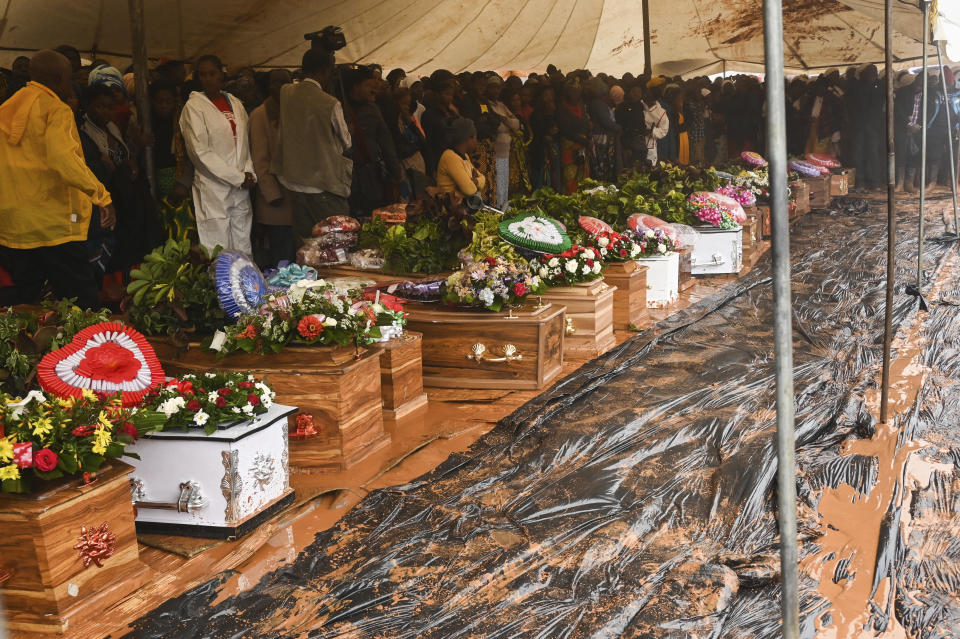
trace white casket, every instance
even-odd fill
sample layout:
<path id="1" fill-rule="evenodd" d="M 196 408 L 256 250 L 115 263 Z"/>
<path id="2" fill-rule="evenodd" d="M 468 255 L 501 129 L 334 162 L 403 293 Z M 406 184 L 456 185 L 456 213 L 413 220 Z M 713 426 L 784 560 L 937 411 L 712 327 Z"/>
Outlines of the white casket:
<path id="1" fill-rule="evenodd" d="M 743 229 L 739 227 L 735 229 L 723 229 L 711 227 L 695 227 L 700 235 L 694 244 L 691 259 L 691 274 L 699 275 L 739 273 L 742 268 L 742 237 Z"/>
<path id="2" fill-rule="evenodd" d="M 163 431 L 144 436 L 126 450 L 140 455 L 140 459 L 123 458 L 136 468 L 130 479 L 137 532 L 200 537 L 234 539 L 251 531 L 275 513 L 292 503 L 294 495 L 289 482 L 288 416 L 295 412 L 296 408 L 275 404 L 252 422 L 226 423 L 210 436 L 201 429 Z"/>
<path id="3" fill-rule="evenodd" d="M 640 258 L 635 261 L 639 264 L 647 267 L 647 287 L 646 308 L 662 308 L 676 302 L 678 297 L 679 275 L 679 253 L 671 252 L 661 256 Z"/>

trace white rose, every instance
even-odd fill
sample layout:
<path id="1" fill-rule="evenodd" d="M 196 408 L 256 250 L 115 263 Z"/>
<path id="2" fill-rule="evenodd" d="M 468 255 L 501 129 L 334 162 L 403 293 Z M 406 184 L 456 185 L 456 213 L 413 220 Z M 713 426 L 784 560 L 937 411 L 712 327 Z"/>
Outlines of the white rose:
<path id="1" fill-rule="evenodd" d="M 593 267 L 593 270 L 592 268 L 594 274 L 598 274 L 600 273 L 602 269 L 601 264 L 600 262 L 596 262 Z"/>
<path id="2" fill-rule="evenodd" d="M 610 240 L 606 237 L 602 237 L 598 239 L 597 243 L 599 247 L 604 248 L 608 246 Z"/>
<path id="3" fill-rule="evenodd" d="M 494 301 L 494 295 L 493 291 L 487 288 L 483 288 L 478 294 L 478 297 L 482 303 L 486 306 L 490 306 Z"/>
<path id="4" fill-rule="evenodd" d="M 582 274 L 584 275 L 588 275 L 592 273 L 592 270 L 590 266 L 586 264 L 584 264 L 582 270 Z"/>
<path id="5" fill-rule="evenodd" d="M 326 317 L 323 321 L 323 325 L 326 326 L 330 327 L 337 326 L 338 323 L 337 320 L 331 317 Z"/>
<path id="6" fill-rule="evenodd" d="M 645 236 L 650 239 L 653 239 L 655 236 L 655 232 L 652 230 L 650 230 L 649 229 L 645 232 Z"/>
<path id="7" fill-rule="evenodd" d="M 657 248 L 658 252 L 662 254 L 666 253 L 666 245 L 662 244 L 663 243 L 658 243 Z"/>
<path id="8" fill-rule="evenodd" d="M 635 244 L 631 244 L 630 257 L 634 257 L 640 253 L 640 249 L 639 245 Z"/>
<path id="9" fill-rule="evenodd" d="M 566 267 L 565 267 L 567 271 L 571 273 L 571 274 L 576 273 L 578 266 L 577 268 L 577 263 L 575 260 L 571 260 L 567 262 Z"/>
<path id="10" fill-rule="evenodd" d="M 547 277 L 548 273 L 548 269 L 545 267 L 541 267 L 539 270 L 539 276 L 542 277 Z"/>
<path id="11" fill-rule="evenodd" d="M 593 250 L 589 248 L 585 250 L 583 254 L 586 259 L 595 259 L 596 255 Z"/>
<path id="12" fill-rule="evenodd" d="M 558 258 L 554 257 L 549 260 L 548 265 L 548 266 L 553 267 L 557 267 L 559 263 L 559 262 Z"/>
<path id="13" fill-rule="evenodd" d="M 195 415 L 193 420 L 198 426 L 202 426 L 206 424 L 209 419 L 209 415 L 202 410 L 199 410 Z"/>

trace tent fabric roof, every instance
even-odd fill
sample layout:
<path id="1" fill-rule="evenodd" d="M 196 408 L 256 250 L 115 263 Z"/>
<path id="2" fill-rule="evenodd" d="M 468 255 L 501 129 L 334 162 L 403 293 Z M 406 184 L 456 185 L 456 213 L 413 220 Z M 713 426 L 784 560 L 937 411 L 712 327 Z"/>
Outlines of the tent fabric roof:
<path id="1" fill-rule="evenodd" d="M 307 45 L 302 34 L 331 24 L 343 26 L 349 45 L 337 55 L 340 62 L 378 63 L 424 75 L 440 67 L 456 72 L 467 70 L 542 71 L 550 62 L 565 70 L 583 68 L 617 74 L 642 72 L 644 65 L 641 3 L 637 0 L 205 0 L 144 0 L 148 51 L 151 58 L 188 58 L 214 52 L 232 66 L 297 66 Z M 651 42 L 654 71 L 671 74 L 707 74 L 722 71 L 761 71 L 763 62 L 762 3 L 757 0 L 650 0 Z M 8 64 L 19 52 L 70 43 L 88 55 L 128 57 L 131 48 L 127 4 L 124 0 L 0 0 L 0 64 Z M 876 62 L 883 59 L 882 0 L 784 0 L 786 67 L 793 71 Z M 919 10 L 898 0 L 894 54 L 900 62 L 919 58 Z"/>

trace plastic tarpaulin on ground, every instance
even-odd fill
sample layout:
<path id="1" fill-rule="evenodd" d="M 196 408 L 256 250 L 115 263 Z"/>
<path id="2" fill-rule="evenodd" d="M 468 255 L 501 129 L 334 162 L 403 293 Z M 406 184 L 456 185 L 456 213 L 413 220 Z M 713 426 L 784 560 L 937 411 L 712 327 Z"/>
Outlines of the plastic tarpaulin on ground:
<path id="1" fill-rule="evenodd" d="M 412 73 L 427 74 L 437 68 L 454 70 L 543 71 L 550 62 L 566 71 L 582 68 L 618 74 L 644 71 L 641 0 L 161 0 L 144 0 L 148 51 L 152 58 L 190 58 L 214 52 L 231 65 L 297 66 L 307 45 L 302 34 L 333 24 L 343 26 L 349 45 L 338 55 L 341 62 L 381 63 L 386 68 L 401 67 Z M 763 71 L 762 4 L 756 0 L 649 0 L 654 71 L 671 74 L 709 74 L 725 70 Z M 0 0 L 0 64 L 8 64 L 19 52 L 69 43 L 86 53 L 130 55 L 130 36 L 127 1 Z M 794 71 L 883 61 L 883 21 L 873 13 L 874 0 L 784 0 L 785 65 Z M 919 58 L 918 27 L 912 26 L 907 11 L 899 10 L 893 53 L 899 61 Z"/>

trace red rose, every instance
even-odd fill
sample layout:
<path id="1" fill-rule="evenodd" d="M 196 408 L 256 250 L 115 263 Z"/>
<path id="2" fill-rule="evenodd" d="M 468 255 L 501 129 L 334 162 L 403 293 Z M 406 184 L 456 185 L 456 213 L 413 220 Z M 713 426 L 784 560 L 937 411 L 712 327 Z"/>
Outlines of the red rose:
<path id="1" fill-rule="evenodd" d="M 179 388 L 180 392 L 184 394 L 189 393 L 194 393 L 194 384 L 189 380 L 179 382 Z"/>
<path id="2" fill-rule="evenodd" d="M 88 436 L 92 434 L 96 428 L 95 424 L 73 428 L 71 432 L 75 437 L 83 437 Z"/>
<path id="3" fill-rule="evenodd" d="M 198 400 L 194 399 L 187 403 L 186 408 L 193 412 L 197 412 L 202 408 L 201 404 Z"/>
<path id="4" fill-rule="evenodd" d="M 59 460 L 57 453 L 47 448 L 44 448 L 34 453 L 33 459 L 35 467 L 42 472 L 49 472 L 55 469 Z"/>
<path id="5" fill-rule="evenodd" d="M 521 282 L 516 282 L 514 285 L 514 294 L 519 297 L 524 296 L 527 292 L 526 286 Z"/>
<path id="6" fill-rule="evenodd" d="M 594 264 L 594 261 L 591 259 L 587 259 L 586 261 L 586 265 L 591 268 L 593 268 Z"/>
<path id="7" fill-rule="evenodd" d="M 225 387 L 220 389 L 219 388 L 218 394 L 222 397 L 227 397 L 232 391 L 229 387 Z"/>
<path id="8" fill-rule="evenodd" d="M 255 394 L 249 394 L 247 399 L 248 403 L 254 406 L 258 406 L 261 402 L 259 397 Z"/>
<path id="9" fill-rule="evenodd" d="M 244 389 L 249 389 L 253 387 L 254 386 L 253 382 L 245 381 L 238 384 L 239 388 Z"/>
<path id="10" fill-rule="evenodd" d="M 492 257 L 488 257 L 483 260 L 490 266 L 495 266 L 497 263 L 497 259 Z"/>
<path id="11" fill-rule="evenodd" d="M 124 433 L 130 436 L 135 440 L 138 438 L 138 433 L 137 429 L 135 425 L 129 422 L 123 422 L 119 428 L 119 432 Z"/>
<path id="12" fill-rule="evenodd" d="M 223 397 L 218 397 L 215 403 L 218 408 L 222 408 L 226 407 L 227 403 Z"/>
<path id="13" fill-rule="evenodd" d="M 620 249 L 619 253 L 620 257 L 624 257 L 623 258 L 627 257 L 628 253 L 625 249 Z"/>
<path id="14" fill-rule="evenodd" d="M 560 254 L 561 257 L 569 259 L 575 257 L 576 253 L 573 249 L 570 249 Z"/>

